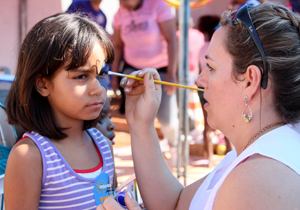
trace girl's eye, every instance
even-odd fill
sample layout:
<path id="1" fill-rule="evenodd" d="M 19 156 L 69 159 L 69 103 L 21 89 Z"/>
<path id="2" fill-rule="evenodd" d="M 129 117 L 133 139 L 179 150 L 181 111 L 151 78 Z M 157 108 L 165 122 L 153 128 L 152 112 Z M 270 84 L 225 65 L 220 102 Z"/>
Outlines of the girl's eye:
<path id="1" fill-rule="evenodd" d="M 101 124 L 102 124 L 102 122 L 105 118 L 106 117 L 105 114 L 101 113 L 100 116 L 100 118 L 98 122 Z"/>
<path id="2" fill-rule="evenodd" d="M 106 71 L 102 71 L 104 70 L 100 71 L 99 75 L 96 76 L 99 78 L 105 78 L 106 76 L 107 74 L 108 76 L 108 72 Z"/>
<path id="3" fill-rule="evenodd" d="M 207 62 L 206 65 L 210 71 L 214 70 Z"/>
<path id="4" fill-rule="evenodd" d="M 76 77 L 74 78 L 78 80 L 83 80 L 87 78 L 87 75 L 83 74 L 84 75 L 80 75 Z"/>
<path id="5" fill-rule="evenodd" d="M 105 76 L 109 73 L 106 71 L 101 71 L 99 74 L 99 76 Z"/>

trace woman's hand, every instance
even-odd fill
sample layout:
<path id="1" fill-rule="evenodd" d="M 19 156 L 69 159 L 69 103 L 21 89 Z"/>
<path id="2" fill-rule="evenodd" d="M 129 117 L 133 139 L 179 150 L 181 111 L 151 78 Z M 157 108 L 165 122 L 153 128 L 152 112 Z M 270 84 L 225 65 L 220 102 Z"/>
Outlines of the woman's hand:
<path id="1" fill-rule="evenodd" d="M 99 205 L 96 210 L 124 210 L 124 208 L 120 206 L 120 205 L 115 199 L 113 196 L 110 196 L 106 198 L 103 204 Z M 141 209 L 138 204 L 132 196 L 130 192 L 127 192 L 125 195 L 125 200 L 126 206 L 128 210 L 141 210 Z"/>
<path id="2" fill-rule="evenodd" d="M 121 86 L 123 87 L 126 94 L 126 101 L 125 112 L 126 118 L 128 125 L 132 127 L 136 127 L 140 125 L 144 126 L 153 125 L 158 109 L 160 105 L 161 97 L 161 84 L 155 84 L 153 80 L 160 80 L 160 76 L 156 70 L 151 68 L 147 68 L 133 73 L 131 75 L 143 78 L 143 81 L 139 80 L 124 78 L 121 81 Z"/>

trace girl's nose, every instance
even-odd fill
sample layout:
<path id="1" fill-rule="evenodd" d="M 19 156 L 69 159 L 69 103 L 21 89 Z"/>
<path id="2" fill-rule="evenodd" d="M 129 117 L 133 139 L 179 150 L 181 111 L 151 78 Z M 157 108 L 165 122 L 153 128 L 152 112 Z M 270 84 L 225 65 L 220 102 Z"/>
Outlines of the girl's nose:
<path id="1" fill-rule="evenodd" d="M 91 84 L 92 82 L 91 86 L 90 95 L 100 95 L 106 90 L 105 87 L 102 86 L 96 77 L 92 80 Z"/>

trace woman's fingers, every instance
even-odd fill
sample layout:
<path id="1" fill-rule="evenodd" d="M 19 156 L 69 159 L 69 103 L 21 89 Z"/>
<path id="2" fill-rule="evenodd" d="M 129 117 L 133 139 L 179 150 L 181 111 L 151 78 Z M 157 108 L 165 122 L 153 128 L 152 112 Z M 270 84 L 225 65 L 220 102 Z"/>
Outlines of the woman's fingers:
<path id="1" fill-rule="evenodd" d="M 155 80 L 160 80 L 160 77 L 156 69 L 150 68 L 145 68 L 145 69 L 137 71 L 134 72 L 129 75 L 134 76 L 142 78 L 145 80 L 147 78 L 149 82 L 150 74 L 154 77 L 150 77 L 153 78 Z M 134 87 L 144 84 L 145 81 L 137 80 L 125 77 L 121 80 L 120 84 L 122 88 L 123 87 L 125 92 L 130 92 L 133 86 Z M 153 83 L 150 83 L 151 87 L 152 86 L 151 84 Z"/>
<path id="2" fill-rule="evenodd" d="M 125 195 L 125 203 L 128 210 L 141 210 L 141 209 L 136 201 L 133 197 L 131 193 L 129 192 L 131 191 L 127 191 Z"/>
<path id="3" fill-rule="evenodd" d="M 124 208 L 120 206 L 121 205 L 117 202 L 113 196 L 110 196 L 106 198 L 103 204 L 99 205 L 96 210 L 124 210 Z M 129 191 L 125 193 L 125 200 L 126 206 L 128 210 L 141 210 L 141 209 L 138 204 Z"/>
<path id="4" fill-rule="evenodd" d="M 113 196 L 108 196 L 110 197 L 105 198 L 104 203 L 99 205 L 96 210 L 124 210 L 124 208 L 120 206 L 120 205 L 115 199 Z"/>

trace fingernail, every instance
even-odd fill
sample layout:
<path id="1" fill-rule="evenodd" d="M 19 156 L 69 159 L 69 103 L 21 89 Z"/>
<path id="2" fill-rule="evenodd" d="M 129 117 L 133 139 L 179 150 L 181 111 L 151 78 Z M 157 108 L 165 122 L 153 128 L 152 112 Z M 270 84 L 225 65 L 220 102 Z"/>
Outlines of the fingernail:
<path id="1" fill-rule="evenodd" d="M 129 90 L 128 86 L 127 88 L 126 86 L 124 89 L 125 92 L 128 92 Z"/>
<path id="2" fill-rule="evenodd" d="M 143 72 L 140 70 L 139 70 L 137 74 L 138 75 Z"/>
<path id="3" fill-rule="evenodd" d="M 121 82 L 121 85 L 124 85 L 125 81 L 123 79 Z"/>
<path id="4" fill-rule="evenodd" d="M 132 195 L 130 191 L 128 191 L 126 192 L 129 197 L 132 198 Z"/>
<path id="5" fill-rule="evenodd" d="M 126 84 L 129 85 L 130 81 L 129 79 Z"/>
<path id="6" fill-rule="evenodd" d="M 152 79 L 152 73 L 149 72 L 148 75 L 148 79 Z"/>

